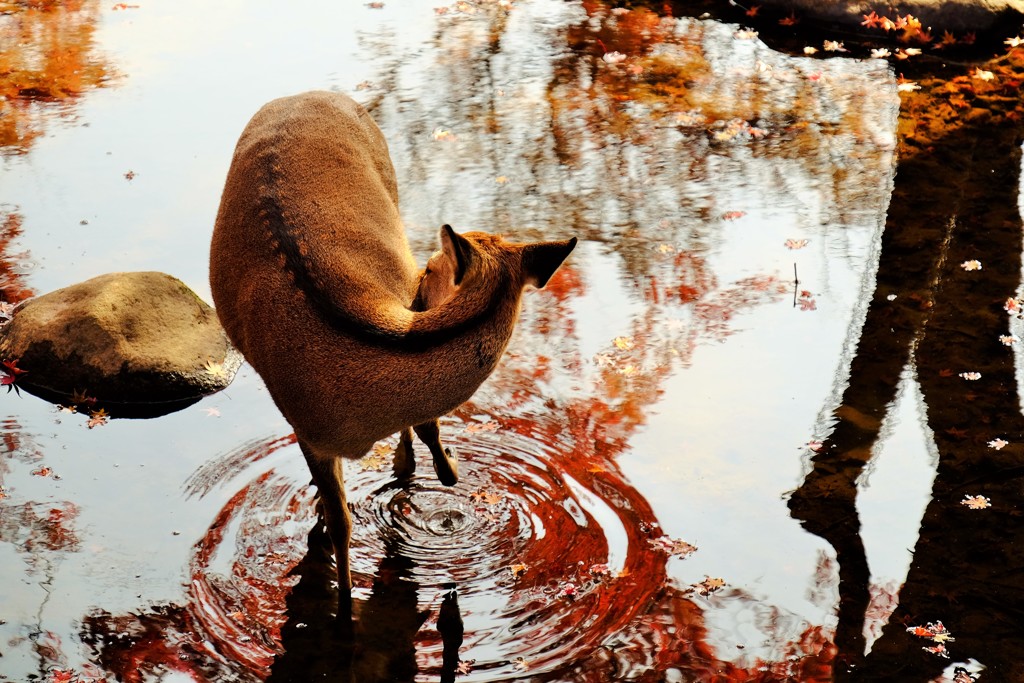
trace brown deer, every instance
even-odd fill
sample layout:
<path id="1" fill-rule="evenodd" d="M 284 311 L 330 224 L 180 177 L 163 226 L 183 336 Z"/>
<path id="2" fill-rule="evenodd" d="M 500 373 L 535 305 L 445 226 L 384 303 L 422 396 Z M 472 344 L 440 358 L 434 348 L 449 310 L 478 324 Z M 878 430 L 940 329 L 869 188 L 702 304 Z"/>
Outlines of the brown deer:
<path id="1" fill-rule="evenodd" d="M 512 334 L 525 286 L 543 287 L 577 243 L 576 239 L 518 244 L 481 232 L 459 234 L 446 224 L 440 231 L 441 247 L 421 274 L 416 268 L 399 215 L 396 179 L 384 137 L 367 112 L 350 98 L 338 93 L 313 92 L 271 101 L 257 112 L 240 136 L 226 181 L 211 244 L 210 281 L 217 312 L 229 337 L 263 379 L 275 403 L 292 426 L 319 493 L 323 513 L 335 552 L 339 585 L 339 616 L 351 610 L 348 552 L 351 523 L 344 492 L 342 460 L 364 457 L 376 441 L 401 431 L 395 472 L 407 476 L 413 469 L 410 426 L 429 447 L 439 477 L 446 486 L 457 483 L 455 456 L 441 446 L 437 419 L 470 398 L 495 367 Z"/>

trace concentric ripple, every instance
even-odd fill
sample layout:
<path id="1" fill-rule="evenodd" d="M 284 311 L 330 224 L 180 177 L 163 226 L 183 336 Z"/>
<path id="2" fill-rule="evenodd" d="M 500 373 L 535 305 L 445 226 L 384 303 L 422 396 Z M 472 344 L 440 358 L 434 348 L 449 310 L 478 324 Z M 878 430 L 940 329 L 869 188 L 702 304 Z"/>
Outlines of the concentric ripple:
<path id="1" fill-rule="evenodd" d="M 460 483 L 451 489 L 437 483 L 424 447 L 419 447 L 419 471 L 412 481 L 400 486 L 388 472 L 365 470 L 356 463 L 346 463 L 346 486 L 353 519 L 351 562 L 357 611 L 363 621 L 385 622 L 380 650 L 406 652 L 409 664 L 429 681 L 452 674 L 458 660 L 469 670 L 459 680 L 499 680 L 558 676 L 620 639 L 624 629 L 648 612 L 665 584 L 667 553 L 649 541 L 658 528 L 646 500 L 622 479 L 614 464 L 565 437 L 542 437 L 510 427 L 470 433 L 457 423 L 445 425 L 446 442 L 460 453 Z M 185 486 L 190 495 L 204 497 L 217 489 L 229 498 L 203 537 L 194 545 L 188 603 L 163 630 L 182 633 L 176 666 L 187 660 L 206 675 L 216 670 L 239 679 L 264 680 L 286 648 L 294 665 L 294 651 L 281 637 L 329 616 L 334 607 L 329 591 L 317 593 L 312 615 L 285 607 L 307 548 L 307 534 L 316 522 L 313 492 L 293 436 L 250 443 L 202 467 Z M 437 629 L 445 609 L 460 616 L 465 631 L 454 654 Z M 312 552 L 298 573 L 309 573 L 309 561 L 321 563 L 320 575 L 331 576 L 326 557 Z M 313 648 L 314 656 L 337 657 L 333 648 Z M 331 661 L 309 666 L 332 668 Z"/>

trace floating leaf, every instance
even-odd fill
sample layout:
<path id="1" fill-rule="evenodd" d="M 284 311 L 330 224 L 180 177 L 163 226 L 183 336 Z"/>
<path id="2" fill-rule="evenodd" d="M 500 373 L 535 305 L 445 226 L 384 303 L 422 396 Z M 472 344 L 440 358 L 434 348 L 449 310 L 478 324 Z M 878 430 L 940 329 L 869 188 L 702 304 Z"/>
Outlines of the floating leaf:
<path id="1" fill-rule="evenodd" d="M 907 627 L 906 631 L 917 637 L 933 639 L 937 642 L 944 642 L 956 640 L 950 634 L 941 621 L 927 623 L 925 626 L 915 626 Z"/>
<path id="2" fill-rule="evenodd" d="M 788 249 L 795 250 L 800 249 L 806 246 L 810 241 L 806 239 L 787 239 L 784 244 Z"/>
<path id="3" fill-rule="evenodd" d="M 606 52 L 602 57 L 603 61 L 610 64 L 618 64 L 626 60 L 628 58 L 623 53 L 616 51 L 612 51 L 610 52 Z"/>
<path id="4" fill-rule="evenodd" d="M 954 667 L 954 676 L 953 683 L 973 683 L 977 680 L 977 676 L 973 675 L 967 670 L 962 667 Z"/>
<path id="5" fill-rule="evenodd" d="M 32 475 L 42 477 L 48 477 L 52 475 L 53 471 L 50 467 L 46 466 L 42 466 L 31 472 Z"/>
<path id="6" fill-rule="evenodd" d="M 559 586 L 557 594 L 558 597 L 572 600 L 576 598 L 578 594 L 577 586 L 572 582 L 565 582 Z"/>
<path id="7" fill-rule="evenodd" d="M 109 416 L 103 408 L 89 412 L 89 419 L 86 426 L 90 429 L 107 424 L 109 420 Z"/>
<path id="8" fill-rule="evenodd" d="M 498 423 L 490 420 L 480 423 L 476 422 L 470 423 L 465 426 L 464 431 L 467 433 L 478 433 L 498 430 L 499 426 Z"/>
<path id="9" fill-rule="evenodd" d="M 672 555 L 684 558 L 696 551 L 697 547 L 680 539 L 673 539 L 666 535 L 658 538 L 648 540 L 649 544 L 654 548 L 665 552 Z"/>
<path id="10" fill-rule="evenodd" d="M 830 52 L 847 52 L 842 42 L 838 41 L 825 40 L 823 46 L 825 51 Z"/>
<path id="11" fill-rule="evenodd" d="M 980 379 L 982 375 L 979 372 L 973 371 L 959 373 L 959 376 L 964 379 L 970 381 L 976 381 Z"/>
<path id="12" fill-rule="evenodd" d="M 961 504 L 970 508 L 971 509 L 985 509 L 991 507 L 990 499 L 981 495 L 971 496 L 965 493 L 965 497 L 961 502 Z"/>
<path id="13" fill-rule="evenodd" d="M 1007 313 L 1014 314 L 1021 314 L 1021 304 L 1019 300 L 1013 297 L 1009 297 L 1004 304 L 1004 309 Z"/>
<path id="14" fill-rule="evenodd" d="M 1011 346 L 1020 340 L 1014 335 L 1000 335 L 999 340 L 1003 345 L 1007 346 Z"/>
<path id="15" fill-rule="evenodd" d="M 453 141 L 457 138 L 450 130 L 438 127 L 433 130 L 432 133 L 433 139 L 437 141 Z"/>
<path id="16" fill-rule="evenodd" d="M 129 181 L 133 180 L 136 175 L 134 171 L 130 170 L 125 173 L 124 174 L 125 179 Z"/>
<path id="17" fill-rule="evenodd" d="M 961 268 L 967 271 L 974 271 L 982 269 L 982 265 L 980 261 L 974 259 L 963 262 L 960 265 Z"/>
<path id="18" fill-rule="evenodd" d="M 484 503 L 485 505 L 492 506 L 502 502 L 503 498 L 498 494 L 491 491 L 483 490 L 470 493 L 470 498 L 474 501 Z"/>
<path id="19" fill-rule="evenodd" d="M 976 68 L 971 74 L 973 78 L 984 81 L 988 82 L 994 80 L 995 74 L 991 71 L 985 70 L 980 68 Z"/>
<path id="20" fill-rule="evenodd" d="M 724 220 L 735 220 L 740 218 L 746 215 L 746 212 L 737 210 L 738 211 L 729 211 L 722 214 L 721 218 Z"/>
<path id="21" fill-rule="evenodd" d="M 893 55 L 888 49 L 884 48 L 878 48 L 876 49 L 872 49 L 870 55 L 873 58 L 880 59 L 884 59 Z"/>
<path id="22" fill-rule="evenodd" d="M 530 665 L 529 661 L 525 657 L 519 656 L 513 663 L 513 669 L 517 671 L 524 671 L 528 669 Z"/>
<path id="23" fill-rule="evenodd" d="M 221 413 L 219 409 L 214 406 L 209 407 L 203 409 L 209 417 L 220 417 Z"/>
<path id="24" fill-rule="evenodd" d="M 713 578 L 706 575 L 705 580 L 697 584 L 692 584 L 693 588 L 697 588 L 699 594 L 703 596 L 707 596 L 723 588 L 726 584 L 724 580 L 720 578 Z"/>
<path id="25" fill-rule="evenodd" d="M 526 573 L 529 569 L 527 565 L 522 563 L 518 563 L 510 566 L 509 570 L 513 577 L 518 579 Z"/>
<path id="26" fill-rule="evenodd" d="M 623 350 L 629 350 L 633 349 L 635 345 L 635 341 L 632 337 L 624 336 L 620 336 L 613 339 L 613 343 L 618 349 Z"/>
<path id="27" fill-rule="evenodd" d="M 987 443 L 988 447 L 992 448 L 996 450 L 1000 450 L 1010 443 L 1001 438 L 997 438 L 992 440 Z"/>
<path id="28" fill-rule="evenodd" d="M 475 659 L 471 659 L 467 660 L 460 660 L 456 668 L 456 673 L 459 675 L 465 675 L 471 673 L 472 667 L 476 661 Z"/>

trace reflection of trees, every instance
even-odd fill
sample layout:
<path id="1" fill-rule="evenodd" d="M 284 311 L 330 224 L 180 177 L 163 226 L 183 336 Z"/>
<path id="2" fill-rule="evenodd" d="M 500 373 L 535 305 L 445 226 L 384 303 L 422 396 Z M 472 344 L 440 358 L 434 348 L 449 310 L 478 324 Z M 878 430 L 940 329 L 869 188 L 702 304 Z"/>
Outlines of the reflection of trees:
<path id="1" fill-rule="evenodd" d="M 41 501 L 25 500 L 17 490 L 8 490 L 5 485 L 13 463 L 18 462 L 24 469 L 41 467 L 42 453 L 32 436 L 25 433 L 18 421 L 8 418 L 0 426 L 4 434 L 0 446 L 0 543 L 11 546 L 20 555 L 27 569 L 26 575 L 36 582 L 29 593 L 24 587 L 18 593 L 22 596 L 39 591 L 41 598 L 35 614 L 25 619 L 24 632 L 37 659 L 40 680 L 50 680 L 48 676 L 57 667 L 65 667 L 68 659 L 60 636 L 43 628 L 45 612 L 53 594 L 55 577 L 66 554 L 80 551 L 80 541 L 76 526 L 80 507 L 69 501 Z M 12 594 L 9 607 L 16 612 L 24 608 L 20 598 Z M 9 580 L 6 590 L 11 590 L 16 582 Z"/>
<path id="2" fill-rule="evenodd" d="M 17 303 L 33 295 L 32 290 L 27 287 L 23 281 L 23 276 L 18 266 L 17 260 L 24 258 L 24 254 L 12 251 L 14 244 L 22 232 L 22 220 L 20 215 L 13 211 L 6 211 L 0 206 L 0 301 L 11 303 Z"/>
<path id="3" fill-rule="evenodd" d="M 95 0 L 73 0 L 62 2 L 54 0 L 17 0 L 6 3 L 0 17 L 0 154 L 26 152 L 35 138 L 42 134 L 46 118 L 52 115 L 55 106 L 59 115 L 69 115 L 69 106 L 87 90 L 102 85 L 108 74 L 107 66 L 93 53 L 93 35 L 99 12 L 99 2 Z"/>
<path id="4" fill-rule="evenodd" d="M 878 210 L 891 174 L 891 150 L 885 143 L 895 98 L 861 67 L 820 77 L 820 65 L 809 60 L 786 60 L 752 41 L 740 41 L 744 49 L 731 52 L 732 29 L 703 21 L 663 19 L 644 7 L 618 14 L 602 3 L 587 2 L 581 17 L 577 6 L 565 5 L 566 17 L 531 17 L 529 6 L 519 6 L 510 14 L 489 2 L 473 17 L 444 17 L 435 39 L 440 54 L 424 65 L 423 58 L 389 59 L 380 80 L 396 86 L 368 103 L 387 135 L 399 178 L 404 215 L 411 225 L 414 248 L 426 250 L 438 224 L 551 235 L 571 234 L 603 245 L 621 260 L 633 282 L 644 282 L 652 249 L 662 242 L 694 250 L 708 247 L 736 188 L 785 188 L 835 212 L 826 220 L 812 212 L 800 212 L 798 228 L 817 235 L 830 226 L 855 225 L 864 213 Z M 625 63 L 609 63 L 602 58 L 606 51 L 627 54 Z M 711 187 L 711 177 L 730 177 L 728 187 Z M 430 133 L 438 127 L 452 133 L 434 141 Z M 842 89 L 826 83 L 827 78 L 843 79 Z M 417 87 L 428 71 L 430 89 Z M 530 45 L 520 34 L 532 30 Z"/>
<path id="5" fill-rule="evenodd" d="M 1022 680 L 1024 669 L 1019 653 L 1024 643 L 1020 628 L 1024 598 L 1024 528 L 1017 507 L 1024 468 L 1024 425 L 1017 396 L 1013 355 L 997 338 L 1007 332 L 1003 304 L 1020 286 L 1022 244 L 1018 197 L 1024 119 L 1018 90 L 1024 71 L 1024 57 L 1017 50 L 980 66 L 996 75 L 990 82 L 970 77 L 974 67 L 940 67 L 934 61 L 906 67 L 907 78 L 919 80 L 924 90 L 904 95 L 900 121 L 900 160 L 884 232 L 876 286 L 830 436 L 811 459 L 812 470 L 790 502 L 794 517 L 834 546 L 839 564 L 840 592 L 835 679 L 873 681 L 928 681 L 939 675 L 951 662 L 976 660 L 986 667 L 981 680 Z M 856 481 L 873 454 L 884 416 L 892 409 L 902 372 L 908 367 L 915 373 L 927 406 L 927 419 L 940 456 L 931 501 L 925 511 L 910 570 L 889 622 L 865 656 L 864 622 L 869 603 L 869 577 L 855 504 Z M 940 619 L 957 640 L 947 644 L 950 661 L 924 651 L 922 645 L 935 645 L 907 634 L 906 627 Z M 959 503 L 967 495 L 988 495 L 994 507 L 972 511 Z M 1014 444 L 999 452 L 986 442 L 1000 436 Z M 975 258 L 983 264 L 981 271 L 965 271 L 960 264 Z M 969 383 L 958 375 L 965 371 L 981 372 L 981 380 Z"/>

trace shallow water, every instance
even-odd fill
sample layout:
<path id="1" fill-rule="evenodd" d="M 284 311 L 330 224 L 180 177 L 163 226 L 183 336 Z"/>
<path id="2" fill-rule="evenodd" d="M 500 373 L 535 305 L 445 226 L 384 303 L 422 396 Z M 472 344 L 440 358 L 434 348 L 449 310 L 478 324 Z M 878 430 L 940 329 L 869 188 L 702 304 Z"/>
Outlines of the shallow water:
<path id="1" fill-rule="evenodd" d="M 54 20 L 76 29 L 76 55 L 105 72 L 79 94 L 51 103 L 22 103 L 21 140 L 3 147 L 0 206 L 7 218 L 5 289 L 41 293 L 113 270 L 162 270 L 181 278 L 208 301 L 207 252 L 213 219 L 235 140 L 252 112 L 274 97 L 318 87 L 348 91 L 369 108 L 390 143 L 411 243 L 421 264 L 435 246 L 438 225 L 497 231 L 525 239 L 578 237 L 581 243 L 547 288 L 527 294 L 520 326 L 498 370 L 470 402 L 443 421 L 442 436 L 460 452 L 462 481 L 451 490 L 438 485 L 422 455 L 417 478 L 405 489 L 390 476 L 391 441 L 345 469 L 355 525 L 352 561 L 363 631 L 353 652 L 330 640 L 331 588 L 306 470 L 288 427 L 247 365 L 230 388 L 182 411 L 153 420 L 115 420 L 96 428 L 33 397 L 5 397 L 0 512 L 0 680 L 307 680 L 354 671 L 357 680 L 821 680 L 832 680 L 842 588 L 836 545 L 804 529 L 786 506 L 837 422 L 873 293 L 895 171 L 899 98 L 893 69 L 880 60 L 787 57 L 731 24 L 546 0 L 510 3 L 404 3 L 217 4 L 185 2 L 114 9 L 89 3 Z M 913 362 L 905 364 L 871 450 L 875 457 L 856 482 L 869 604 L 859 655 L 880 635 L 906 578 L 939 456 Z M 3 22 L 42 21 L 26 12 Z M 952 616 L 922 613 L 921 623 Z"/>

